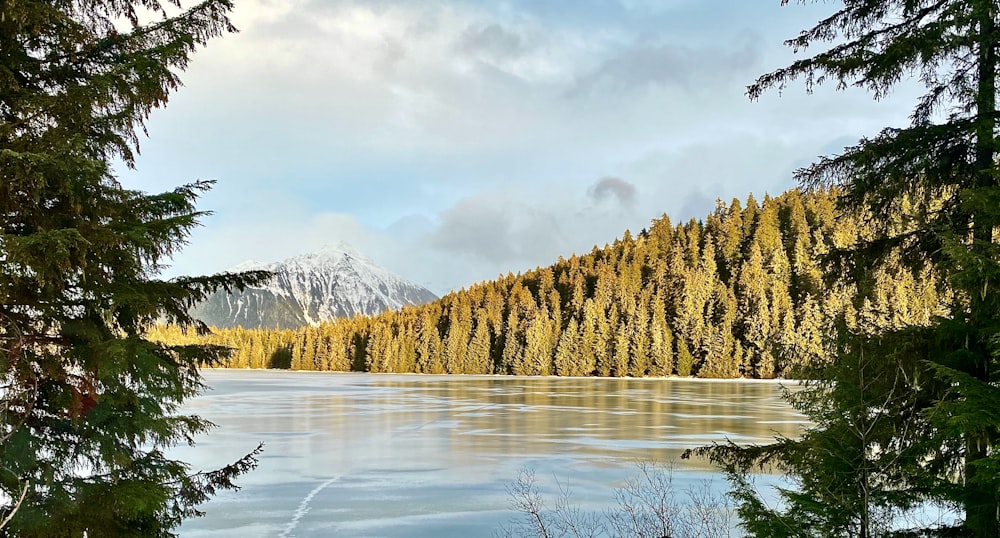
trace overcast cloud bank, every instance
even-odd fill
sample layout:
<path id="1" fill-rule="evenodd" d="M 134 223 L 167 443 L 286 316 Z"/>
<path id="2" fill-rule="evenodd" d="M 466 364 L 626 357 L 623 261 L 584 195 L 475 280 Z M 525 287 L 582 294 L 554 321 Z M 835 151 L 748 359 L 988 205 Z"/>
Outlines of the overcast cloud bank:
<path id="1" fill-rule="evenodd" d="M 705 216 L 716 200 L 780 192 L 792 186 L 792 170 L 884 126 L 906 122 L 906 97 L 876 104 L 861 92 L 819 90 L 813 97 L 794 87 L 751 104 L 743 93 L 753 78 L 794 58 L 780 43 L 831 9 L 827 5 L 779 7 L 779 2 L 720 1 L 618 2 L 324 1 L 249 0 L 239 3 L 233 17 L 242 33 L 211 42 L 182 77 L 186 84 L 165 111 L 155 112 L 136 172 L 121 173 L 126 186 L 157 191 L 199 178 L 218 178 L 218 187 L 200 205 L 214 212 L 176 260 L 168 275 L 218 272 L 246 259 L 279 260 L 341 239 L 352 243 L 378 262 L 439 294 L 511 271 L 517 272 L 613 241 L 627 229 L 637 231 L 664 212 L 676 220 Z"/>

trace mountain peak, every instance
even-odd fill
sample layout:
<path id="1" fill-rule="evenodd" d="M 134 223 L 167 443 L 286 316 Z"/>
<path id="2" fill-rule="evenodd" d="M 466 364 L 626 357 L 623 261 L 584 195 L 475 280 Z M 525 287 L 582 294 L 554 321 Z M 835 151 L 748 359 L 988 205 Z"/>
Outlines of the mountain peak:
<path id="1" fill-rule="evenodd" d="M 265 270 L 276 272 L 288 267 L 301 267 L 305 266 L 322 267 L 346 260 L 357 260 L 375 266 L 375 262 L 363 254 L 351 244 L 341 240 L 335 243 L 327 243 L 317 251 L 299 254 L 277 262 L 262 262 L 254 260 L 248 260 L 240 263 L 227 270 L 231 272 L 236 272 L 256 270 Z"/>
<path id="2" fill-rule="evenodd" d="M 246 260 L 228 269 L 227 272 L 231 272 L 235 273 L 247 271 L 264 270 L 268 264 L 254 260 Z"/>
<path id="3" fill-rule="evenodd" d="M 242 262 L 230 271 L 265 270 L 274 273 L 274 278 L 262 285 L 250 287 L 241 292 L 218 292 L 196 306 L 192 313 L 207 324 L 223 327 L 295 327 L 317 324 L 338 317 L 375 314 L 384 310 L 432 301 L 437 298 L 433 293 L 379 266 L 348 243 L 342 241 L 325 245 L 319 251 L 298 255 L 277 263 Z"/>
<path id="4" fill-rule="evenodd" d="M 354 257 L 363 258 L 364 256 L 351 244 L 342 240 L 340 240 L 334 243 L 326 243 L 318 252 L 318 254 L 336 256 L 345 254 Z"/>
<path id="5" fill-rule="evenodd" d="M 341 240 L 340 242 L 327 244 L 317 251 L 294 256 L 276 264 L 284 266 L 292 265 L 299 266 L 313 266 L 320 267 L 355 261 L 366 265 L 377 266 L 375 262 L 363 254 L 350 244 Z"/>

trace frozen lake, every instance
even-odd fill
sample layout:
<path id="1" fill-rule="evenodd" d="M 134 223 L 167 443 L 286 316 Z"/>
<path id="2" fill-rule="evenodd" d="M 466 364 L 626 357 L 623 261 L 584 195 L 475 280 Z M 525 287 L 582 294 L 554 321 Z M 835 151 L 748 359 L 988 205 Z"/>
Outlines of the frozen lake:
<path id="1" fill-rule="evenodd" d="M 186 410 L 212 420 L 220 427 L 200 440 L 196 448 L 181 447 L 172 452 L 201 470 L 228 464 L 264 441 L 265 449 L 258 469 L 241 478 L 242 491 L 222 494 L 202 507 L 208 516 L 187 522 L 180 531 L 183 537 L 408 537 L 487 536 L 513 516 L 505 489 L 523 468 L 533 469 L 544 489 L 557 476 L 582 506 L 596 509 L 613 504 L 613 488 L 636 473 L 636 461 L 675 461 L 675 483 L 699 482 L 714 475 L 704 462 L 679 461 L 682 450 L 729 438 L 739 442 L 768 441 L 776 432 L 795 436 L 803 420 L 781 400 L 778 383 L 663 379 L 615 379 L 345 374 L 247 370 L 211 370 L 203 373 L 212 390 L 189 403 Z M 723 478 L 713 478 L 719 489 L 727 488 Z"/>

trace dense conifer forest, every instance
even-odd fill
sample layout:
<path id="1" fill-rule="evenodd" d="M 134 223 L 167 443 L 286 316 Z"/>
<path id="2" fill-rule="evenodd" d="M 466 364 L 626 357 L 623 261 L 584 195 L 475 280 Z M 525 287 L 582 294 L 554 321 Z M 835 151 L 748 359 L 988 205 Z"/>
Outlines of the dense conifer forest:
<path id="1" fill-rule="evenodd" d="M 873 226 L 890 224 L 883 218 L 837 218 L 836 193 L 828 191 L 805 192 L 795 189 L 776 197 L 719 203 L 707 218 L 674 225 L 665 214 L 635 236 L 628 232 L 612 244 L 518 275 L 510 274 L 449 294 L 435 302 L 372 316 L 351 318 L 297 330 L 215 330 L 208 337 L 197 337 L 176 327 L 156 326 L 151 337 L 173 343 L 189 343 L 200 338 L 236 349 L 223 366 L 241 368 L 290 368 L 299 370 L 584 376 L 693 376 L 709 378 L 766 378 L 799 376 L 803 366 L 833 359 L 837 323 L 866 332 L 926 323 L 943 312 L 947 291 L 929 268 L 915 272 L 897 260 L 870 271 L 856 267 L 854 278 L 834 280 L 827 270 L 839 250 L 851 248 Z M 868 286 L 872 294 L 858 294 L 855 286 Z"/>

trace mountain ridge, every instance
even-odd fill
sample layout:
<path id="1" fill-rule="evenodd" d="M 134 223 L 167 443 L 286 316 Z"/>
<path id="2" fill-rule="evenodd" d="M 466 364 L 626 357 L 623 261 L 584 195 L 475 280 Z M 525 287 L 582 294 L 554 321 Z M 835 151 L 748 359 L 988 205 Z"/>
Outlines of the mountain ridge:
<path id="1" fill-rule="evenodd" d="M 276 262 L 245 261 L 231 268 L 230 272 L 261 270 L 273 272 L 275 277 L 263 284 L 249 287 L 242 291 L 216 292 L 192 309 L 192 314 L 207 324 L 222 328 L 294 328 L 317 325 L 336 318 L 376 314 L 386 310 L 424 303 L 438 299 L 435 294 L 382 267 L 346 242 L 326 245 L 318 251 L 298 255 Z"/>

